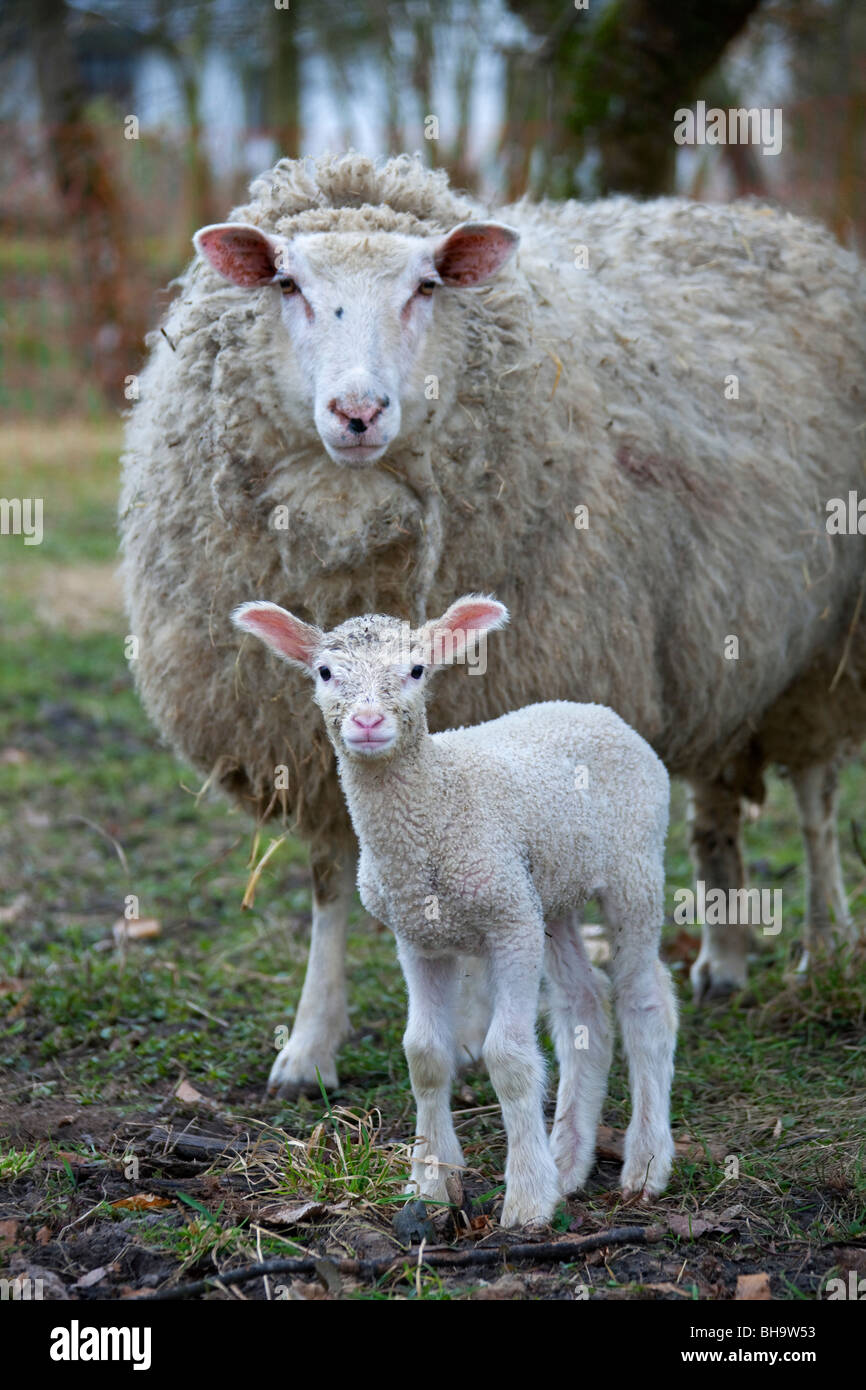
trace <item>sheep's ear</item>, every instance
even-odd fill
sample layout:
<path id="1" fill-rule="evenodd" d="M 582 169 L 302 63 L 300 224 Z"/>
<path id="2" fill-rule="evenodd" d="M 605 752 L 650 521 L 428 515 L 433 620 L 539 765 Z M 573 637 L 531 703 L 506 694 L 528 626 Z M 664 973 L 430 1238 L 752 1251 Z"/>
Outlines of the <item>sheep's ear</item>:
<path id="1" fill-rule="evenodd" d="M 250 224 L 236 223 L 207 225 L 196 232 L 192 240 L 198 252 L 225 278 L 234 284 L 246 288 L 252 288 L 272 282 L 277 273 L 280 254 L 286 249 L 283 239 L 270 236 Z"/>
<path id="2" fill-rule="evenodd" d="M 232 620 L 236 626 L 255 635 L 280 657 L 302 667 L 308 672 L 312 672 L 314 653 L 321 643 L 323 633 L 319 629 L 303 622 L 287 611 L 275 604 L 264 602 L 248 602 L 237 608 L 232 614 Z"/>
<path id="3" fill-rule="evenodd" d="M 455 227 L 435 248 L 433 259 L 443 284 L 456 287 L 472 287 L 489 279 L 502 267 L 516 250 L 520 239 L 518 232 L 505 224 L 494 222 L 466 222 Z"/>
<path id="4" fill-rule="evenodd" d="M 433 665 L 448 664 L 461 657 L 483 634 L 505 626 L 509 619 L 508 611 L 504 605 L 494 599 L 480 595 L 468 595 L 454 602 L 440 618 L 429 621 L 422 630 L 431 654 Z"/>

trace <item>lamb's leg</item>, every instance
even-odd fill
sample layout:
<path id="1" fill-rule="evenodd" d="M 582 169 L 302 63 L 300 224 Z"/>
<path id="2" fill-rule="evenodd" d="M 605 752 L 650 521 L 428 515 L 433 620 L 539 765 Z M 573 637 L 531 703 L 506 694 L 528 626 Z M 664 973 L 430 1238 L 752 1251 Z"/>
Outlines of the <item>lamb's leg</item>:
<path id="1" fill-rule="evenodd" d="M 740 842 L 741 796 L 739 788 L 717 781 L 692 783 L 690 803 L 690 843 L 696 879 L 705 881 L 707 891 L 720 888 L 726 895 L 744 886 L 745 878 Z M 701 951 L 691 970 L 691 980 L 696 1002 L 727 995 L 743 987 L 746 982 L 748 947 L 751 939 L 748 924 L 729 923 L 722 925 L 704 924 Z"/>
<path id="2" fill-rule="evenodd" d="M 507 1136 L 506 1189 L 501 1221 L 503 1227 L 548 1223 L 562 1193 L 560 1178 L 548 1143 L 543 1112 L 546 1067 L 536 1038 L 536 1022 L 543 957 L 543 923 L 529 921 L 506 933 L 497 923 L 495 947 L 491 947 L 489 962 L 494 1011 L 482 1053 L 501 1108 Z"/>
<path id="3" fill-rule="evenodd" d="M 837 830 L 838 790 L 838 768 L 834 763 L 817 765 L 791 773 L 791 778 L 798 805 L 806 852 L 807 880 L 807 912 L 804 931 L 803 953 L 799 968 L 802 972 L 808 967 L 810 950 L 820 945 L 831 946 L 834 935 L 845 943 L 855 939 L 855 930 L 850 916 L 842 873 Z"/>
<path id="4" fill-rule="evenodd" d="M 481 1060 L 484 1042 L 491 1020 L 491 1002 L 487 970 L 484 961 L 474 957 L 460 957 L 458 963 L 459 990 L 455 1021 L 457 1058 L 458 1068 Z"/>
<path id="5" fill-rule="evenodd" d="M 454 1025 L 454 1007 L 457 985 L 457 963 L 454 957 L 426 957 L 398 938 L 398 953 L 408 989 L 409 1003 L 408 1019 L 403 1041 L 417 1113 L 410 1190 L 437 1201 L 447 1201 L 446 1180 L 450 1171 L 463 1165 L 463 1155 L 453 1124 L 450 1103 L 451 1086 L 455 1068 Z"/>
<path id="6" fill-rule="evenodd" d="M 576 915 L 548 921 L 546 929 L 545 964 L 547 979 L 547 1012 L 559 1064 L 559 1086 L 550 1146 L 566 1194 L 583 1187 L 593 1165 L 597 1128 L 606 1092 L 612 1049 L 608 978 L 589 961 Z"/>
<path id="7" fill-rule="evenodd" d="M 660 874 L 649 865 L 645 872 L 637 866 L 628 886 L 604 892 L 603 905 L 611 934 L 611 970 L 616 1010 L 628 1065 L 632 1113 L 626 1135 L 621 1187 L 626 1196 L 641 1192 L 646 1198 L 661 1192 L 667 1184 L 674 1154 L 670 1122 L 670 1097 L 677 1026 L 677 1004 L 669 973 L 658 958 L 663 908 L 663 882 Z"/>
<path id="8" fill-rule="evenodd" d="M 268 1085 L 269 1092 L 281 1096 L 291 1096 L 303 1091 L 319 1093 L 318 1073 L 325 1088 L 337 1087 L 336 1052 L 349 1030 L 345 969 L 346 941 L 349 915 L 354 897 L 357 855 L 347 845 L 335 852 L 313 852 L 312 863 L 313 887 L 312 935 L 305 979 L 292 1034 L 272 1065 Z"/>

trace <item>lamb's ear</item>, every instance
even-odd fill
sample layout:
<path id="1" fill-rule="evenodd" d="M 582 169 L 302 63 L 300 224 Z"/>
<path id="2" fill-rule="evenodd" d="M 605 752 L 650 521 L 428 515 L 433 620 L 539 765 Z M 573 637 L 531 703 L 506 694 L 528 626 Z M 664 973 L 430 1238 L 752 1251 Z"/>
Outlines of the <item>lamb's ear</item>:
<path id="1" fill-rule="evenodd" d="M 286 245 L 282 239 L 265 233 L 255 226 L 241 223 L 207 225 L 196 232 L 192 240 L 198 252 L 225 278 L 234 284 L 246 288 L 252 288 L 272 282 L 278 270 L 277 262 Z"/>
<path id="2" fill-rule="evenodd" d="M 502 267 L 516 250 L 520 239 L 519 232 L 505 224 L 494 222 L 467 222 L 458 225 L 435 247 L 433 260 L 444 285 L 459 287 L 471 287 L 487 281 Z"/>
<path id="3" fill-rule="evenodd" d="M 314 670 L 313 659 L 316 650 L 321 644 L 323 634 L 319 629 L 303 622 L 287 611 L 275 604 L 264 602 L 248 602 L 238 607 L 232 614 L 232 620 L 236 626 L 255 635 L 280 657 L 301 667 L 309 673 Z"/>
<path id="4" fill-rule="evenodd" d="M 440 618 L 431 620 L 422 629 L 432 665 L 448 664 L 460 658 L 483 634 L 505 626 L 509 619 L 508 609 L 495 599 L 481 595 L 467 595 L 454 602 Z"/>

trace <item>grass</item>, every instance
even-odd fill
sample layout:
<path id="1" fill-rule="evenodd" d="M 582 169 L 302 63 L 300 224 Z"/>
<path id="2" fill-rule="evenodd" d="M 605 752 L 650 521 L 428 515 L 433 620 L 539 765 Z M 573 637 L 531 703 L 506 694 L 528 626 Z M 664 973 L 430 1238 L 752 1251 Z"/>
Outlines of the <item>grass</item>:
<path id="1" fill-rule="evenodd" d="M 112 1288 L 310 1250 L 338 1255 L 392 1250 L 391 1215 L 401 1203 L 413 1117 L 401 1044 L 406 1001 L 391 939 L 356 911 L 348 948 L 353 1034 L 340 1056 L 340 1094 L 278 1103 L 262 1096 L 279 1028 L 291 1025 L 303 975 L 310 904 L 304 847 L 287 838 L 264 869 L 252 909 L 241 910 L 252 838 L 251 827 L 221 802 L 196 799 L 197 782 L 162 746 L 138 706 L 123 653 L 124 623 L 113 579 L 117 427 L 73 423 L 59 430 L 14 425 L 0 430 L 0 496 L 44 496 L 45 544 L 24 549 L 18 537 L 0 538 L 0 1118 L 7 1141 L 0 1154 L 4 1217 L 17 1223 L 16 1246 L 62 1271 L 118 1264 Z M 691 1298 L 731 1296 L 737 1273 L 768 1268 L 778 1298 L 813 1297 L 866 1229 L 865 1044 L 866 965 L 862 954 L 832 958 L 805 980 L 791 974 L 804 903 L 802 850 L 789 786 L 775 777 L 761 817 L 745 828 L 752 884 L 784 889 L 784 930 L 762 941 L 744 997 L 697 1012 L 686 985 L 697 938 L 670 925 L 664 938 L 683 1004 L 673 1103 L 675 1135 L 689 1142 L 668 1192 L 641 1220 L 718 1217 L 722 1227 L 691 1238 L 687 1227 L 655 1250 L 609 1251 L 607 1262 L 525 1275 L 524 1297 L 570 1297 L 581 1280 L 595 1297 L 654 1298 L 653 1285 L 675 1284 Z M 477 1069 L 460 1078 L 455 1101 L 474 1212 L 482 1228 L 501 1194 L 505 1143 L 487 1074 Z M 492 1280 L 420 1267 L 414 1250 L 392 1277 L 341 1284 L 340 1296 L 372 1300 L 476 1298 Z M 582 1234 L 624 1218 L 613 1161 L 601 1161 L 588 1197 L 562 1204 L 555 1229 Z M 856 918 L 866 917 L 866 874 L 851 833 L 866 794 L 866 773 L 857 763 L 844 772 L 841 820 L 844 864 Z M 249 1146 L 199 1161 L 180 1157 L 174 1141 L 187 1128 L 221 1137 L 251 1136 Z M 668 855 L 668 896 L 690 882 L 681 789 L 676 789 Z M 616 1056 L 604 1118 L 617 1131 L 629 1120 L 623 1059 Z M 119 945 L 112 931 L 131 901 L 159 934 Z M 112 1207 L 131 1190 L 165 1196 L 171 1208 L 142 1211 Z M 311 1202 L 323 1210 L 274 1231 L 267 1213 Z M 161 1148 L 147 1139 L 154 1124 L 175 1136 Z M 190 1103 L 177 1096 L 183 1079 L 201 1095 Z M 315 1281 L 305 1281 L 290 1296 L 309 1297 Z"/>

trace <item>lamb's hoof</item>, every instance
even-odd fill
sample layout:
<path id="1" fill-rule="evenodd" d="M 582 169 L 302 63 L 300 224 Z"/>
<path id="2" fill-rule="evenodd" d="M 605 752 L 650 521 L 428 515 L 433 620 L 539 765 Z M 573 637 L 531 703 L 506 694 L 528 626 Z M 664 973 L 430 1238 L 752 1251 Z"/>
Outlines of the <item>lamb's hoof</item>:
<path id="1" fill-rule="evenodd" d="M 518 1227 L 533 1230 L 545 1230 L 550 1226 L 555 1210 L 561 1199 L 558 1182 L 547 1191 L 516 1194 L 506 1193 L 499 1224 L 504 1230 Z"/>
<path id="2" fill-rule="evenodd" d="M 270 1073 L 266 1090 L 270 1097 L 293 1100 L 303 1095 L 320 1098 L 323 1087 L 329 1093 L 338 1087 L 338 1077 L 334 1057 L 294 1049 L 291 1040 L 277 1056 Z"/>
<path id="3" fill-rule="evenodd" d="M 621 1192 L 624 1201 L 631 1203 L 637 1201 L 643 1206 L 649 1206 L 654 1202 L 659 1194 L 654 1189 L 644 1186 L 633 1188 L 622 1187 Z"/>
<path id="4" fill-rule="evenodd" d="M 673 1146 L 659 1142 L 650 1153 L 645 1154 L 639 1161 L 633 1158 L 628 1160 L 623 1168 L 620 1180 L 620 1190 L 625 1201 L 631 1201 L 637 1199 L 644 1205 L 648 1205 L 663 1193 L 667 1186 L 673 1162 Z"/>

